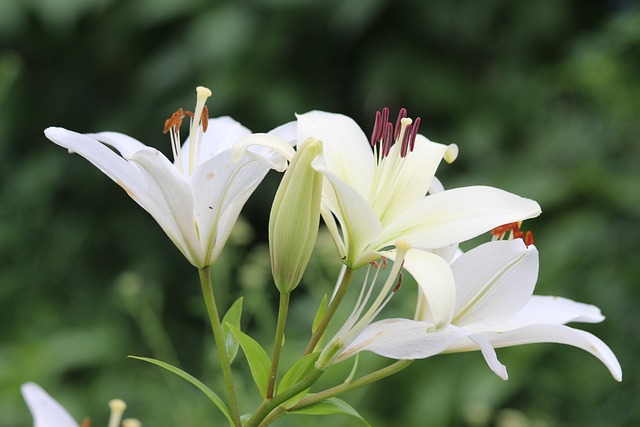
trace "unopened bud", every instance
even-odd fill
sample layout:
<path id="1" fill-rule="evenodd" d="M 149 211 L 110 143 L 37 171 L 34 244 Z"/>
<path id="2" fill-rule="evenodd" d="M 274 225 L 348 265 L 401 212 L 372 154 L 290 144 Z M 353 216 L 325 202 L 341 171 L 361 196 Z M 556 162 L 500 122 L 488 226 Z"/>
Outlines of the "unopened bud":
<path id="1" fill-rule="evenodd" d="M 297 287 L 306 268 L 315 244 L 319 225 L 323 175 L 312 168 L 311 163 L 322 151 L 322 143 L 314 139 L 307 139 L 293 157 L 289 166 L 285 173 L 275 196 L 270 215 L 269 230 L 269 243 L 271 259 L 272 272 L 276 286 L 281 293 L 288 293 Z"/>

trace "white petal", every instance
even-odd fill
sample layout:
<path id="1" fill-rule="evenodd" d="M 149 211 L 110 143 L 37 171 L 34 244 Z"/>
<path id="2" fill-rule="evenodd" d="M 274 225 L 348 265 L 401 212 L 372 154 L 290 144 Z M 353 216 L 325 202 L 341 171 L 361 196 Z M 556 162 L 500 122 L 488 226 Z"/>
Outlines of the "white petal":
<path id="1" fill-rule="evenodd" d="M 481 334 L 474 334 L 467 337 L 477 345 L 491 370 L 503 380 L 508 380 L 508 376 L 506 368 L 498 359 L 494 348 L 488 338 Z"/>
<path id="2" fill-rule="evenodd" d="M 374 162 L 372 150 L 367 137 L 354 120 L 344 115 L 317 111 L 312 111 L 298 116 L 298 145 L 310 138 L 314 138 L 323 141 L 323 152 L 329 169 L 331 170 L 345 182 L 357 190 L 364 198 L 368 198 L 373 178 Z"/>
<path id="3" fill-rule="evenodd" d="M 184 251 L 186 243 L 174 218 L 170 213 L 170 209 L 164 196 L 157 185 L 147 179 L 147 173 L 143 172 L 137 165 L 124 159 L 102 143 L 89 136 L 59 128 L 49 128 L 45 130 L 45 134 L 50 140 L 87 159 L 120 186 L 139 204 L 150 213 L 185 256 L 192 262 L 189 254 Z M 108 139 L 118 148 L 132 155 L 140 151 L 153 149 L 147 148 L 133 150 L 138 147 L 133 138 L 116 137 L 114 133 L 109 134 L 105 138 L 103 133 L 98 135 L 102 138 Z M 170 164 L 166 158 L 166 162 Z"/>
<path id="4" fill-rule="evenodd" d="M 571 322 L 599 323 L 605 319 L 598 307 L 573 301 L 565 298 L 554 296 L 538 296 L 534 295 L 523 308 L 508 320 L 500 324 L 500 330 L 510 330 L 534 324 L 546 323 L 553 324 L 565 324 Z"/>
<path id="5" fill-rule="evenodd" d="M 609 370 L 614 378 L 618 381 L 622 381 L 622 372 L 620 364 L 614 354 L 608 346 L 597 337 L 587 332 L 562 325 L 552 324 L 541 324 L 539 325 L 533 325 L 505 332 L 497 332 L 484 334 L 489 338 L 494 348 L 533 343 L 542 343 L 547 342 L 564 344 L 574 346 L 582 349 L 592 354 L 600 360 Z"/>
<path id="6" fill-rule="evenodd" d="M 140 168 L 147 183 L 147 191 L 150 197 L 159 202 L 164 201 L 164 204 L 158 204 L 159 210 L 149 211 L 191 263 L 198 267 L 204 267 L 204 257 L 195 228 L 194 207 L 193 197 L 190 185 L 172 163 L 157 150 L 149 148 L 138 151 L 131 157 L 131 161 L 136 163 Z M 174 233 L 174 227 L 178 229 Z"/>
<path id="7" fill-rule="evenodd" d="M 78 427 L 78 424 L 62 406 L 48 394 L 37 384 L 30 382 L 22 385 L 21 390 L 24 398 L 34 419 L 34 427 Z"/>
<path id="8" fill-rule="evenodd" d="M 199 153 L 197 153 L 198 164 L 194 165 L 194 169 L 200 164 L 211 158 L 221 152 L 230 149 L 236 141 L 251 134 L 251 131 L 232 118 L 227 116 L 210 119 L 208 122 L 207 132 L 203 133 L 199 146 Z M 182 146 L 181 155 L 184 163 L 188 161 L 191 139 L 194 135 L 189 135 Z"/>
<path id="9" fill-rule="evenodd" d="M 85 158 L 124 189 L 134 200 L 141 204 L 147 201 L 144 196 L 146 189 L 145 181 L 141 173 L 138 168 L 92 137 L 61 128 L 50 127 L 45 130 L 45 134 L 50 140 L 74 153 L 78 154 Z"/>
<path id="10" fill-rule="evenodd" d="M 453 316 L 456 297 L 454 278 L 451 269 L 446 261 L 442 258 L 432 253 L 414 249 L 411 249 L 406 255 L 404 261 L 404 268 L 414 277 L 420 288 L 422 297 L 426 299 L 426 303 L 428 307 L 429 318 L 420 318 L 416 320 L 429 320 L 433 322 L 435 329 L 440 329 L 447 326 L 450 322 Z M 394 260 L 393 253 L 386 252 L 384 255 Z"/>
<path id="11" fill-rule="evenodd" d="M 534 217 L 540 214 L 540 207 L 535 201 L 523 198 L 493 187 L 475 186 L 448 190 L 430 195 L 417 202 L 402 216 L 385 228 L 383 239 L 380 243 L 388 243 L 404 237 L 415 247 L 426 249 L 434 249 L 467 240 L 501 225 Z"/>
<path id="12" fill-rule="evenodd" d="M 268 172 L 269 168 L 262 163 L 246 157 L 234 163 L 231 158 L 231 150 L 227 150 L 218 154 L 201 165 L 191 177 L 190 182 L 193 191 L 194 205 L 194 210 L 198 224 L 198 229 L 202 245 L 202 250 L 206 257 L 205 264 L 209 265 L 216 259 L 222 250 L 244 204 Z"/>
<path id="13" fill-rule="evenodd" d="M 358 352 L 366 350 L 390 358 L 404 360 L 420 359 L 429 357 L 442 352 L 467 335 L 464 331 L 453 326 L 434 332 L 426 332 L 434 326 L 430 322 L 399 319 L 387 319 L 373 323 L 365 328 L 343 351 L 337 360 L 342 360 Z"/>
<path id="14" fill-rule="evenodd" d="M 232 157 L 233 161 L 238 161 L 243 155 L 247 155 L 265 163 L 267 166 L 280 172 L 284 171 L 287 166 L 287 161 L 290 161 L 295 153 L 293 147 L 286 141 L 278 136 L 266 134 L 253 134 L 242 138 L 235 143 L 232 148 Z"/>
<path id="15" fill-rule="evenodd" d="M 291 122 L 281 125 L 275 128 L 268 132 L 269 135 L 272 135 L 280 138 L 287 142 L 290 146 L 295 146 L 297 141 L 297 121 L 291 121 Z"/>
<path id="16" fill-rule="evenodd" d="M 533 245 L 527 247 L 520 238 L 509 241 L 495 241 L 483 244 L 466 253 L 453 262 L 451 266 L 456 284 L 456 302 L 454 323 L 459 326 L 472 325 L 494 325 L 510 318 L 527 304 L 533 293 L 538 276 L 538 252 Z"/>
<path id="17" fill-rule="evenodd" d="M 98 133 L 85 135 L 88 136 L 113 147 L 118 150 L 123 157 L 127 159 L 136 151 L 146 147 L 144 144 L 134 138 L 124 134 L 116 132 L 102 132 Z"/>
<path id="18" fill-rule="evenodd" d="M 360 259 L 360 255 L 367 251 L 369 243 L 377 239 L 380 235 L 382 230 L 379 220 L 366 199 L 352 187 L 346 183 L 329 169 L 324 161 L 324 156 L 319 156 L 312 164 L 313 168 L 325 175 L 329 183 L 324 185 L 323 192 L 324 201 L 336 216 L 341 226 L 345 245 L 348 251 L 347 258 L 344 262 L 354 268 L 364 265 L 372 259 Z"/>
<path id="19" fill-rule="evenodd" d="M 390 154 L 383 159 L 376 171 L 378 184 L 372 191 L 378 191 L 378 194 L 373 194 L 369 197 L 375 210 L 380 216 L 383 226 L 407 211 L 412 205 L 426 195 L 434 179 L 434 175 L 445 153 L 449 150 L 448 146 L 432 142 L 421 135 L 417 135 L 414 151 L 409 153 L 406 157 L 400 158 L 400 144 L 395 144 L 392 148 Z"/>

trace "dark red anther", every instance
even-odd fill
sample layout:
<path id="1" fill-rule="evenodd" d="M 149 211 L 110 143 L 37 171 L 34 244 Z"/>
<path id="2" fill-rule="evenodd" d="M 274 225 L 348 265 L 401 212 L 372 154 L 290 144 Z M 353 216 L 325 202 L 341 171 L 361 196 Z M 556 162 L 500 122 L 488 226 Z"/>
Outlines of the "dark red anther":
<path id="1" fill-rule="evenodd" d="M 398 140 L 397 139 L 401 129 L 401 120 L 407 117 L 407 111 L 405 108 L 401 108 L 398 114 L 398 117 L 396 122 L 394 136 L 394 140 Z"/>
<path id="2" fill-rule="evenodd" d="M 421 121 L 421 117 L 417 117 L 414 122 L 413 125 L 409 141 L 409 151 L 413 151 L 418 130 Z"/>
<path id="3" fill-rule="evenodd" d="M 381 124 L 381 132 L 384 130 L 389 119 L 389 109 L 388 107 L 384 107 L 382 111 Z"/>
<path id="4" fill-rule="evenodd" d="M 400 154 L 402 158 L 406 157 L 407 154 L 409 149 L 410 142 L 410 138 L 412 131 L 412 125 L 408 124 L 405 129 L 403 136 L 403 138 L 401 144 L 401 152 Z"/>
<path id="5" fill-rule="evenodd" d="M 382 155 L 383 157 L 387 157 L 390 151 L 393 141 L 393 125 L 387 121 L 383 139 L 382 140 Z"/>
<path id="6" fill-rule="evenodd" d="M 380 111 L 376 111 L 376 113 L 375 120 L 370 142 L 372 147 L 375 147 L 376 144 L 379 139 L 379 135 L 381 132 L 381 115 Z"/>

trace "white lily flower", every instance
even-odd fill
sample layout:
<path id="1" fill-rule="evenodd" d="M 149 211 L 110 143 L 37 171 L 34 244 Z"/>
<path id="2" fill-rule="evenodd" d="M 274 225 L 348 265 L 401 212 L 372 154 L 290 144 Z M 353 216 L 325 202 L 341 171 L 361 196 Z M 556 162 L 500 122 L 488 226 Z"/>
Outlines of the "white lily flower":
<path id="1" fill-rule="evenodd" d="M 455 282 L 455 306 L 449 326 L 433 331 L 435 313 L 423 299 L 419 303 L 415 320 L 405 319 L 388 319 L 372 323 L 342 351 L 337 360 L 346 358 L 360 351 L 366 350 L 394 359 L 422 359 L 441 353 L 480 350 L 491 369 L 503 380 L 508 378 L 505 366 L 500 363 L 495 352 L 495 348 L 532 343 L 550 342 L 565 344 L 581 348 L 597 357 L 606 366 L 617 381 L 622 381 L 622 372 L 619 362 L 609 347 L 597 337 L 587 332 L 566 326 L 570 322 L 598 323 L 605 319 L 597 307 L 554 296 L 533 296 L 538 270 L 538 253 L 534 245 L 527 246 L 520 238 L 508 241 L 495 241 L 484 244 L 457 258 L 451 265 Z M 406 257 L 404 266 L 420 282 L 434 280 L 420 272 L 419 266 L 413 265 L 410 257 Z"/>
<path id="2" fill-rule="evenodd" d="M 205 101 L 212 94 L 208 88 L 198 87 L 195 113 L 178 110 L 165 124 L 165 132 L 170 131 L 174 160 L 173 164 L 159 151 L 123 134 L 112 132 L 103 132 L 95 134 L 81 134 L 61 128 L 51 127 L 45 130 L 45 135 L 55 143 L 86 158 L 119 185 L 156 220 L 169 237 L 189 261 L 198 268 L 209 266 L 217 259 L 246 201 L 271 168 L 281 171 L 286 168 L 286 157 L 292 157 L 293 148 L 279 136 L 287 137 L 287 127 L 283 126 L 265 134 L 255 134 L 228 116 L 209 120 Z M 180 126 L 185 116 L 191 117 L 190 135 L 181 147 L 180 143 Z M 232 159 L 231 149 L 235 143 L 253 145 L 240 159 Z M 259 146 L 268 144 L 270 148 Z"/>
<path id="3" fill-rule="evenodd" d="M 377 114 L 371 142 L 352 119 L 343 115 L 314 111 L 297 116 L 298 145 L 311 138 L 323 141 L 323 153 L 312 166 L 325 175 L 322 215 L 347 266 L 357 268 L 379 258 L 383 249 L 388 249 L 397 240 L 407 241 L 414 248 L 430 250 L 444 247 L 470 239 L 499 225 L 537 216 L 541 210 L 536 202 L 492 187 L 478 186 L 442 191 L 426 196 L 434 180 L 434 174 L 441 160 L 452 162 L 457 156 L 458 149 L 455 144 L 447 146 L 433 142 L 418 134 L 419 118 L 414 122 L 406 116 L 406 110 L 401 110 L 395 128 L 388 120 L 387 108 Z"/>
<path id="4" fill-rule="evenodd" d="M 34 420 L 34 427 L 79 427 L 79 425 L 62 405 L 61 405 L 37 384 L 30 382 L 21 385 L 21 391 Z M 126 407 L 125 402 L 119 399 L 114 399 L 109 402 L 111 413 L 109 420 L 108 427 L 119 427 L 123 420 L 123 425 L 141 425 L 138 420 L 132 419 L 121 420 Z M 90 424 L 87 419 L 81 426 L 87 426 Z"/>

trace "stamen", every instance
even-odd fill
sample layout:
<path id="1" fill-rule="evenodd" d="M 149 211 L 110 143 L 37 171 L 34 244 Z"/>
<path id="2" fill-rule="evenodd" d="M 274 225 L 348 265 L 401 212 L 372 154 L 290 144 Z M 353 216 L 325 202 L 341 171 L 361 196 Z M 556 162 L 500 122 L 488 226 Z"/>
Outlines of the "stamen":
<path id="1" fill-rule="evenodd" d="M 393 133 L 393 125 L 389 122 L 387 122 L 386 125 L 385 133 L 384 137 L 382 141 L 382 157 L 387 157 L 390 151 L 393 141 L 392 137 Z"/>
<path id="2" fill-rule="evenodd" d="M 421 121 L 421 117 L 417 117 L 414 122 L 411 131 L 411 133 L 409 141 L 409 151 L 413 151 L 418 130 Z"/>
<path id="3" fill-rule="evenodd" d="M 376 111 L 376 115 L 373 129 L 370 141 L 372 147 L 376 147 L 375 146 L 379 139 L 379 135 L 381 132 L 382 125 L 381 120 L 381 115 L 380 111 Z"/>
<path id="4" fill-rule="evenodd" d="M 402 284 L 403 280 L 403 276 L 402 271 L 398 274 L 398 280 L 396 285 L 392 291 L 392 293 L 396 293 L 400 288 Z"/>
<path id="5" fill-rule="evenodd" d="M 400 133 L 402 120 L 407 117 L 407 112 L 406 108 L 401 108 L 398 114 L 398 117 L 396 121 L 394 136 L 394 140 L 398 141 L 398 136 Z"/>
<path id="6" fill-rule="evenodd" d="M 523 232 L 520 227 L 523 222 L 515 222 L 499 226 L 490 231 L 493 236 L 494 236 L 493 240 L 500 240 L 504 239 L 507 233 L 511 232 L 511 235 L 506 239 L 509 240 L 518 239 L 518 238 L 522 239 L 527 247 L 534 244 L 534 240 L 533 235 L 531 231 Z"/>
<path id="7" fill-rule="evenodd" d="M 111 411 L 110 419 L 109 420 L 108 427 L 119 427 L 121 422 L 122 416 L 127 406 L 123 400 L 119 399 L 114 399 L 109 402 L 109 406 Z"/>
<path id="8" fill-rule="evenodd" d="M 399 134 L 401 141 L 401 157 L 404 158 L 408 152 L 409 146 L 409 138 L 411 134 L 412 120 L 408 118 L 404 118 L 401 122 L 401 130 Z"/>
<path id="9" fill-rule="evenodd" d="M 90 427 L 91 425 L 91 420 L 89 418 L 85 418 L 82 423 L 81 426 L 82 427 Z"/>

